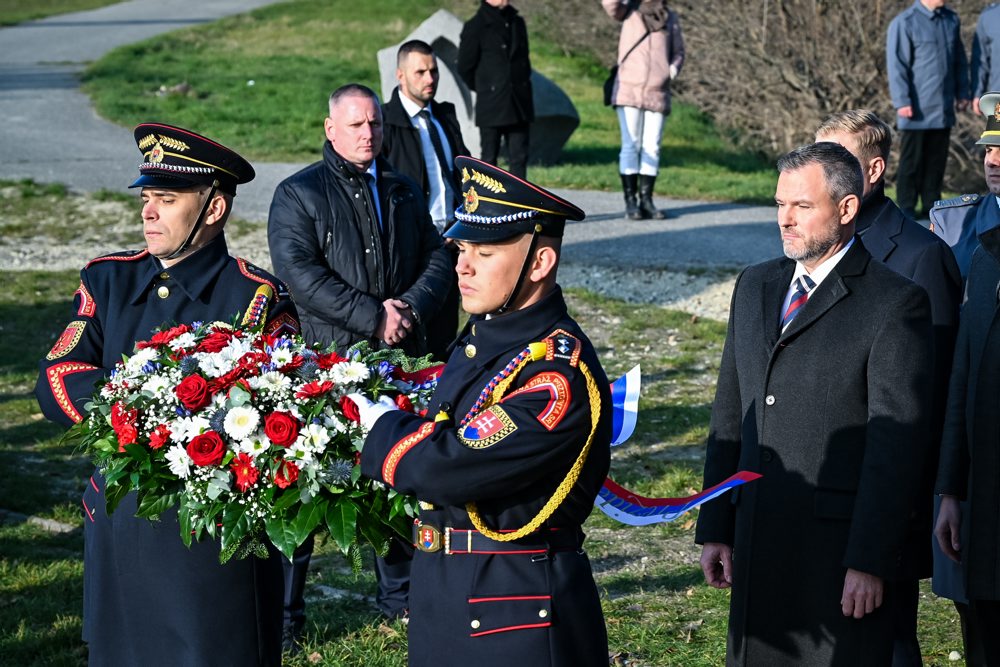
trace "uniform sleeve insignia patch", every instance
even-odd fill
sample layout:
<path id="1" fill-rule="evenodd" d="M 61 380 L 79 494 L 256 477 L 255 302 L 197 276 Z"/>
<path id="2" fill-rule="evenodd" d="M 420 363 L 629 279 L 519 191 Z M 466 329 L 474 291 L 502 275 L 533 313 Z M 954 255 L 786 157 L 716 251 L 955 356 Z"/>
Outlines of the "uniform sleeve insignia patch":
<path id="1" fill-rule="evenodd" d="M 569 362 L 572 367 L 577 367 L 582 347 L 581 340 L 559 328 L 551 334 L 545 340 L 546 346 L 546 360 L 551 361 L 555 359 L 563 359 Z"/>
<path id="2" fill-rule="evenodd" d="M 493 405 L 475 417 L 467 424 L 459 430 L 458 437 L 465 446 L 475 449 L 483 449 L 493 446 L 504 439 L 517 430 L 517 426 L 504 409 L 499 405 Z"/>
<path id="3" fill-rule="evenodd" d="M 406 454 L 414 447 L 426 438 L 433 432 L 435 426 L 435 422 L 425 422 L 418 430 L 406 436 L 397 442 L 390 451 L 383 462 L 382 471 L 382 475 L 385 482 L 391 486 L 394 484 L 395 472 L 402 457 Z"/>
<path id="4" fill-rule="evenodd" d="M 283 313 L 271 320 L 265 328 L 265 333 L 270 336 L 279 337 L 283 335 L 292 336 L 297 335 L 300 330 L 299 323 L 295 317 L 288 313 Z"/>
<path id="5" fill-rule="evenodd" d="M 73 362 L 62 362 L 47 369 L 47 377 L 50 389 L 57 403 L 67 416 L 75 422 L 80 422 L 83 418 L 74 405 L 68 394 L 65 384 L 65 378 L 69 375 L 79 372 L 97 370 L 96 366 L 90 364 Z"/>
<path id="6" fill-rule="evenodd" d="M 86 321 L 72 321 L 60 336 L 46 357 L 47 360 L 51 361 L 65 356 L 74 349 L 81 339 L 86 326 Z"/>
<path id="7" fill-rule="evenodd" d="M 93 317 L 96 312 L 96 305 L 91 295 L 81 279 L 80 285 L 74 295 L 74 297 L 79 297 L 79 301 L 78 316 Z"/>
<path id="8" fill-rule="evenodd" d="M 569 381 L 564 375 L 554 372 L 544 372 L 533 377 L 521 388 L 505 397 L 504 402 L 516 395 L 535 392 L 547 392 L 549 396 L 549 403 L 537 417 L 538 421 L 548 430 L 552 431 L 561 421 L 568 410 L 571 400 L 571 393 Z"/>

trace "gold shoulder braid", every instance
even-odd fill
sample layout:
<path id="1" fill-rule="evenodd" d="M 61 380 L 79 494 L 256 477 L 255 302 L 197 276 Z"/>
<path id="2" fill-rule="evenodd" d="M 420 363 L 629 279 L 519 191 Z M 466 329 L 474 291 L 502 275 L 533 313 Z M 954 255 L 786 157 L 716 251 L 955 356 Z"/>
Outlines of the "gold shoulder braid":
<path id="1" fill-rule="evenodd" d="M 269 285 L 260 285 L 257 290 L 244 315 L 241 326 L 250 329 L 257 329 L 262 327 L 267 318 L 268 304 L 274 293 Z"/>
<path id="2" fill-rule="evenodd" d="M 507 542 L 522 538 L 537 530 L 547 521 L 563 502 L 578 479 L 590 449 L 599 424 L 601 403 L 598 385 L 586 364 L 581 360 L 578 366 L 586 380 L 591 409 L 591 428 L 585 444 L 567 474 L 554 493 L 534 518 L 522 527 L 511 532 L 499 532 L 487 526 L 479 512 L 475 502 L 467 503 L 465 507 L 472 523 L 477 530 L 487 537 L 496 541 Z M 530 362 L 545 357 L 546 342 L 529 344 L 530 355 L 526 355 L 509 373 L 498 382 L 489 396 L 478 409 L 466 416 L 464 423 L 471 419 L 475 413 L 499 401 L 522 369 Z"/>

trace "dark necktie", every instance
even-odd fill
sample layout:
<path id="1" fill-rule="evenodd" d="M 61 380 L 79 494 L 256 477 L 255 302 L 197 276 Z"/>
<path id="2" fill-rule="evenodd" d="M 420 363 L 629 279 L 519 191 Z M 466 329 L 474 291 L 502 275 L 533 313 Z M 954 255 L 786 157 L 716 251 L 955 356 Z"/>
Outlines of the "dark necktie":
<path id="1" fill-rule="evenodd" d="M 803 275 L 795 280 L 795 290 L 781 321 L 781 325 L 782 331 L 791 322 L 808 300 L 808 294 L 811 289 L 815 287 L 814 281 L 807 275 Z"/>
<path id="2" fill-rule="evenodd" d="M 444 180 L 450 184 L 452 181 L 452 169 L 446 156 L 441 138 L 436 126 L 431 117 L 430 113 L 426 108 L 417 113 L 425 121 L 434 151 L 441 169 Z"/>

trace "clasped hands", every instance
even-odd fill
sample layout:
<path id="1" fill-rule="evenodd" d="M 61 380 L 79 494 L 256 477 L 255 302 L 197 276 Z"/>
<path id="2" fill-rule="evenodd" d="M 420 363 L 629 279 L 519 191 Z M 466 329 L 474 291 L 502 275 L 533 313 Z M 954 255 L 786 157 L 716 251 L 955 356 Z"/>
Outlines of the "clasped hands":
<path id="1" fill-rule="evenodd" d="M 375 331 L 375 336 L 389 346 L 395 346 L 402 342 L 412 329 L 415 318 L 411 307 L 404 301 L 390 297 L 383 302 L 384 309 L 378 325 Z"/>
<path id="2" fill-rule="evenodd" d="M 841 601 L 843 615 L 859 619 L 872 612 L 883 604 L 883 580 L 879 577 L 849 568 L 846 573 Z M 726 544 L 706 542 L 703 547 L 700 564 L 707 583 L 712 587 L 721 589 L 730 588 L 732 584 L 732 547 Z"/>

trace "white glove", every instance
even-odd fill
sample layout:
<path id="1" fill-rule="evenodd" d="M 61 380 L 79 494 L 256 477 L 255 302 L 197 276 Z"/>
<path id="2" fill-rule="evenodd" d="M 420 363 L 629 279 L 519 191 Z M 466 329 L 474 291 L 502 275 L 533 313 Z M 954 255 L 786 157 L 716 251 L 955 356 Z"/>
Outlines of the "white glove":
<path id="1" fill-rule="evenodd" d="M 673 64 L 670 64 L 669 69 L 669 75 L 671 80 L 675 79 L 678 75 L 679 72 L 677 66 Z"/>
<path id="2" fill-rule="evenodd" d="M 359 412 L 359 418 L 362 425 L 366 431 L 370 431 L 373 426 L 380 416 L 390 411 L 399 410 L 392 398 L 384 395 L 380 397 L 378 402 L 373 402 L 363 395 L 359 393 L 353 393 L 346 396 L 358 406 Z"/>

